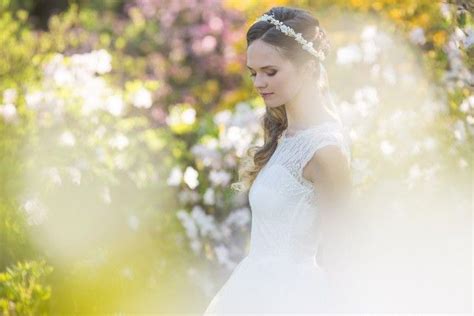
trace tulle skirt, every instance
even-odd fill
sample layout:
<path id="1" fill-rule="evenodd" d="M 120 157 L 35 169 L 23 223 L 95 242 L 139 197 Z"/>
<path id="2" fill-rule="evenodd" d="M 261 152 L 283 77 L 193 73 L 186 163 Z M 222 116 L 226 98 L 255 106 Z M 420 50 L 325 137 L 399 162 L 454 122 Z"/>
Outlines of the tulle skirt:
<path id="1" fill-rule="evenodd" d="M 260 315 L 268 313 L 284 313 L 288 315 L 299 313 L 322 313 L 331 311 L 335 303 L 334 299 L 339 295 L 330 281 L 326 272 L 317 263 L 314 257 L 309 257 L 303 260 L 296 260 L 283 257 L 269 256 L 254 256 L 248 255 L 238 264 L 231 275 L 214 297 L 208 306 L 204 314 L 206 316 L 214 315 L 241 314 L 247 315 L 256 314 Z"/>

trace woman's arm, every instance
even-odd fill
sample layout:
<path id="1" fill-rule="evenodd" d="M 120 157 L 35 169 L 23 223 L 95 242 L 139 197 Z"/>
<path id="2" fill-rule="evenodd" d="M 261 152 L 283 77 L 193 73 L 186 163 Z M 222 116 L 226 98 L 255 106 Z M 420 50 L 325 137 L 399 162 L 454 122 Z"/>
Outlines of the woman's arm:
<path id="1" fill-rule="evenodd" d="M 349 202 L 351 197 L 352 185 L 350 167 L 346 157 L 339 147 L 335 145 L 328 145 L 316 151 L 303 170 L 303 176 L 315 185 L 317 207 L 322 223 L 318 226 L 322 231 L 322 240 L 320 246 L 320 251 L 322 250 L 322 255 L 321 265 L 325 267 L 328 271 L 333 270 L 336 272 L 337 268 L 344 264 L 344 259 L 349 250 L 344 248 L 344 242 L 343 238 L 350 234 L 350 219 L 353 214 L 349 214 Z"/>

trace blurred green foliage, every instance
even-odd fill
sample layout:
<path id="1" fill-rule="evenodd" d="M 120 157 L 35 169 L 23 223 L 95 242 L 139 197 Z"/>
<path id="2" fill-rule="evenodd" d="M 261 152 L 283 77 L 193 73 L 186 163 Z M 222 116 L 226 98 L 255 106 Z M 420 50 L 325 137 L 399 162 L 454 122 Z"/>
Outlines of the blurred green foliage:
<path id="1" fill-rule="evenodd" d="M 6 269 L 6 272 L 0 273 L 0 310 L 3 315 L 45 315 L 49 314 L 49 300 L 51 296 L 51 286 L 45 284 L 49 275 L 54 270 L 43 260 L 39 261 L 34 261 L 18 262 L 13 266 Z"/>

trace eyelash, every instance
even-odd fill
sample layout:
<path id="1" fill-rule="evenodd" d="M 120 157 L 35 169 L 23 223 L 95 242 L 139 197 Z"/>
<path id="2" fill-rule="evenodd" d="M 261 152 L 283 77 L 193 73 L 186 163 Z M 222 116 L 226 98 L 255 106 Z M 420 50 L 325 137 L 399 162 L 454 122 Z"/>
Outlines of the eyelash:
<path id="1" fill-rule="evenodd" d="M 270 74 L 267 75 L 272 76 L 273 76 L 278 72 L 276 71 Z M 254 77 L 257 75 L 255 74 L 250 74 L 250 77 Z"/>

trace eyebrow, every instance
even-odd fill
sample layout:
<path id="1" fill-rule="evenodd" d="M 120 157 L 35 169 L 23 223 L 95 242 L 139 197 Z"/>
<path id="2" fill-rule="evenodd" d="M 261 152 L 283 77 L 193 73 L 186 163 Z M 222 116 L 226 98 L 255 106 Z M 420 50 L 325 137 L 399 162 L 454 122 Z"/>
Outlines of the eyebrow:
<path id="1" fill-rule="evenodd" d="M 263 69 L 273 67 L 277 67 L 273 65 L 268 65 L 260 68 Z M 248 70 L 249 69 L 253 69 L 252 68 L 247 65 Z"/>

